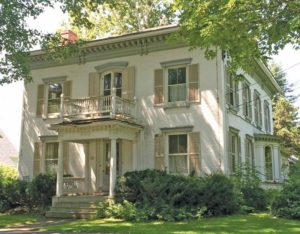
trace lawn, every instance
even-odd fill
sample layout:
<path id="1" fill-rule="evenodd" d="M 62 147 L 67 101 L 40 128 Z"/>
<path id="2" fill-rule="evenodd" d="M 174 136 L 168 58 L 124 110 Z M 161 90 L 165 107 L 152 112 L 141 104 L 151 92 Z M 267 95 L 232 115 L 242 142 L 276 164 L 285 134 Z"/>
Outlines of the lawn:
<path id="1" fill-rule="evenodd" d="M 36 222 L 37 222 L 38 218 L 37 216 L 29 215 L 14 215 L 0 214 L 0 228 L 11 226 L 17 226 L 33 224 Z"/>
<path id="2" fill-rule="evenodd" d="M 113 219 L 104 219 L 84 220 L 74 221 L 61 225 L 47 227 L 42 229 L 42 231 L 73 232 L 90 232 L 113 233 L 128 233 L 132 234 L 137 233 L 150 233 L 177 234 L 184 233 L 188 234 L 205 233 L 290 233 L 300 233 L 300 221 L 274 218 L 267 214 L 252 214 L 250 215 L 237 215 L 225 217 L 204 219 L 203 220 L 187 222 L 129 222 Z"/>

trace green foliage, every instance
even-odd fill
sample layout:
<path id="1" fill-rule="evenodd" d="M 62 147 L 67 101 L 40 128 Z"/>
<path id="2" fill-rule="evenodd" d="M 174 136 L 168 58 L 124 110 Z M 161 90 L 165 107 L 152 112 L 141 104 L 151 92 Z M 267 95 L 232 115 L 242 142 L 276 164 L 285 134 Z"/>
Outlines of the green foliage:
<path id="1" fill-rule="evenodd" d="M 260 187 L 260 180 L 258 176 L 258 172 L 250 166 L 248 164 L 244 164 L 246 165 L 243 165 L 239 168 L 238 169 L 234 175 L 233 179 L 237 188 L 241 195 L 241 199 L 240 200 L 242 207 L 243 210 L 247 212 L 259 211 L 263 211 L 267 209 L 269 199 L 268 198 L 268 191 Z"/>
<path id="2" fill-rule="evenodd" d="M 32 182 L 19 181 L 16 177 L 12 178 L 2 177 L 0 184 L 0 212 L 2 212 L 19 207 L 25 207 L 29 210 L 36 207 L 45 207 L 50 205 L 52 196 L 55 194 L 55 182 L 56 180 L 54 176 L 48 175 L 43 175 L 41 174 L 34 178 Z M 12 175 L 9 173 L 5 175 Z"/>
<path id="3" fill-rule="evenodd" d="M 283 97 L 279 97 L 274 103 L 273 110 L 274 110 L 273 114 L 274 120 L 274 134 L 281 137 L 283 141 L 284 148 L 285 154 L 290 155 L 295 154 L 299 154 L 300 150 L 300 127 L 298 123 L 298 109 L 289 101 Z"/>
<path id="4" fill-rule="evenodd" d="M 275 54 L 287 44 L 290 43 L 299 48 L 300 22 L 299 18 L 300 6 L 300 0 L 294 0 L 284 1 L 280 0 L 266 1 L 256 0 L 248 1 L 226 0 L 213 1 L 211 0 L 175 0 L 176 7 L 180 13 L 179 18 L 181 29 L 178 35 L 192 47 L 199 47 L 204 49 L 207 58 L 214 58 L 217 53 L 217 49 L 225 50 L 230 55 L 231 61 L 231 69 L 235 70 L 240 67 L 247 71 L 251 71 L 251 69 L 255 64 L 255 59 L 266 59 L 271 55 Z"/>
<path id="5" fill-rule="evenodd" d="M 18 173 L 16 169 L 12 167 L 0 164 L 0 183 L 5 183 L 7 181 L 12 180 L 16 180 L 18 177 Z"/>
<path id="6" fill-rule="evenodd" d="M 300 162 L 298 161 L 296 165 L 291 166 L 290 171 L 288 176 L 288 180 L 284 183 L 283 188 L 279 194 L 275 199 L 271 206 L 273 214 L 279 217 L 291 218 L 296 219 L 300 219 Z"/>
<path id="7" fill-rule="evenodd" d="M 239 210 L 239 205 L 236 198 L 236 194 L 234 190 L 234 186 L 230 179 L 223 175 L 217 174 L 205 177 L 189 177 L 178 175 L 170 175 L 162 171 L 150 170 L 127 172 L 125 175 L 119 178 L 116 187 L 116 203 L 101 203 L 98 214 L 100 218 L 111 217 L 135 220 L 157 220 L 174 221 L 194 219 L 198 219 L 204 216 L 215 216 L 231 214 Z M 125 209 L 128 213 L 124 213 Z"/>
<path id="8" fill-rule="evenodd" d="M 140 31 L 141 30 L 154 27 L 171 24 L 174 20 L 175 14 L 172 8 L 172 1 L 168 0 L 154 0 L 150 1 L 146 0 L 124 0 L 122 1 L 115 0 L 111 1 L 105 1 L 105 3 L 95 6 L 91 5 L 86 7 L 87 17 L 84 19 L 88 21 L 83 24 L 78 25 L 78 17 L 71 17 L 70 22 L 72 30 L 78 34 L 80 38 L 89 40 L 99 38 L 110 35 L 120 35 L 124 33 Z"/>
<path id="9" fill-rule="evenodd" d="M 56 177 L 52 175 L 48 174 L 40 174 L 33 179 L 30 185 L 30 189 L 32 201 L 32 204 L 36 206 L 40 206 L 45 207 L 51 205 L 51 200 L 53 195 L 54 196 L 55 195 L 56 187 Z"/>

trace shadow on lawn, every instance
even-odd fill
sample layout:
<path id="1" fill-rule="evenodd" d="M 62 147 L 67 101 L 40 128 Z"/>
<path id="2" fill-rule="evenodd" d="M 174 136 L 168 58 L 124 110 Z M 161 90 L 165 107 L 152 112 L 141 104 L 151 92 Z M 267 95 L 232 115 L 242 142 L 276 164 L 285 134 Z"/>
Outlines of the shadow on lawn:
<path id="1" fill-rule="evenodd" d="M 191 234 L 198 233 L 300 233 L 300 223 L 299 221 L 274 218 L 267 214 L 255 214 L 251 215 L 239 215 L 224 217 L 204 219 L 203 220 L 187 222 L 128 222 L 120 220 L 111 219 L 76 221 L 57 226 L 52 226 L 42 230 L 46 231 L 84 232 L 120 233 L 155 233 L 174 234 L 187 233 Z"/>

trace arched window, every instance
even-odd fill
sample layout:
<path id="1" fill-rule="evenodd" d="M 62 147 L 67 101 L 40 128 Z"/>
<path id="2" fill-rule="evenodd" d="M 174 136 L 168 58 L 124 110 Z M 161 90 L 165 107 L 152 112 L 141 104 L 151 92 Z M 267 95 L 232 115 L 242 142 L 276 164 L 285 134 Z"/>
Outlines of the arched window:
<path id="1" fill-rule="evenodd" d="M 266 180 L 273 180 L 273 169 L 272 158 L 272 154 L 271 147 L 270 146 L 266 146 L 265 149 L 265 176 Z"/>

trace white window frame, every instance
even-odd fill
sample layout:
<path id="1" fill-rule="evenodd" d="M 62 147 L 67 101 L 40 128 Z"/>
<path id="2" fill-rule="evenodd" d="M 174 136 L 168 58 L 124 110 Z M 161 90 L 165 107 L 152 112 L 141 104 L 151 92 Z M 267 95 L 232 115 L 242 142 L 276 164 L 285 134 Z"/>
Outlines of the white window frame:
<path id="1" fill-rule="evenodd" d="M 264 104 L 264 125 L 266 133 L 271 133 L 271 112 L 270 105 L 265 99 Z"/>
<path id="2" fill-rule="evenodd" d="M 184 132 L 176 132 L 168 134 L 167 135 L 167 150 L 168 172 L 171 174 L 176 174 L 189 175 L 190 171 L 189 153 L 188 133 Z M 186 136 L 187 146 L 187 152 L 185 153 L 170 154 L 169 150 L 170 148 L 170 136 L 181 136 L 179 135 L 184 135 Z M 171 172 L 170 169 L 170 156 L 185 156 L 186 158 L 186 166 L 187 164 L 186 172 L 184 173 L 179 173 L 181 172 L 175 173 L 177 172 Z"/>
<path id="3" fill-rule="evenodd" d="M 254 90 L 253 97 L 254 106 L 253 104 L 254 110 L 254 121 L 256 126 L 261 129 L 262 125 L 262 109 L 260 93 L 256 90 Z"/>
<path id="4" fill-rule="evenodd" d="M 228 138 L 229 136 L 228 143 L 228 165 L 229 173 L 231 174 L 235 173 L 238 167 L 239 165 L 240 167 L 241 160 L 240 156 L 241 156 L 239 151 L 240 151 L 239 131 L 235 129 L 231 128 L 229 130 Z M 232 151 L 233 142 L 234 142 L 235 146 L 234 145 L 235 151 L 235 152 Z M 232 142 L 233 137 L 235 138 L 234 141 L 233 140 Z"/>
<path id="5" fill-rule="evenodd" d="M 254 152 L 254 142 L 253 137 L 252 137 L 248 135 L 246 135 L 245 140 L 245 160 L 246 164 L 247 164 L 251 167 L 249 168 L 255 169 L 255 165 Z"/>
<path id="6" fill-rule="evenodd" d="M 251 110 L 252 106 L 251 101 L 251 92 L 250 83 L 248 81 L 244 81 L 244 83 L 242 85 L 242 89 L 243 93 L 242 94 L 243 114 L 245 117 L 246 118 L 250 120 L 252 119 L 252 112 Z M 244 99 L 245 91 L 246 93 L 245 101 Z M 243 106 L 246 105 L 246 107 Z"/>
<path id="7" fill-rule="evenodd" d="M 52 173 L 57 173 L 58 157 L 59 146 L 59 142 L 55 141 L 50 141 L 52 142 L 48 141 L 50 142 L 45 142 L 45 153 L 44 153 L 45 155 L 44 162 L 43 162 L 45 166 L 45 172 Z M 57 155 L 55 156 L 53 151 L 52 154 L 53 152 L 52 158 L 47 158 L 47 147 L 52 144 L 57 144 Z M 56 167 L 52 171 L 47 169 L 47 164 L 48 160 L 50 162 L 55 162 L 56 160 Z"/>
<path id="8" fill-rule="evenodd" d="M 121 75 L 121 81 L 122 83 L 123 82 L 123 71 L 119 69 L 111 69 L 113 70 L 108 70 L 102 73 L 101 75 L 100 86 L 101 90 L 100 93 L 101 91 L 101 96 L 104 96 L 104 90 L 105 92 L 104 87 L 105 89 L 104 84 L 104 79 L 106 75 L 111 74 L 111 78 L 110 97 L 113 93 L 113 91 L 112 91 L 115 87 L 114 79 L 115 77 L 115 73 L 120 73 Z M 121 82 L 121 88 L 120 87 L 121 92 L 121 96 L 119 97 L 122 97 L 122 84 Z"/>
<path id="9" fill-rule="evenodd" d="M 171 103 L 186 103 L 188 102 L 188 98 L 189 94 L 188 92 L 189 76 L 189 70 L 187 65 L 176 65 L 178 66 L 173 66 L 165 68 L 164 71 L 164 84 L 165 82 L 164 88 L 165 86 L 164 95 L 164 99 L 166 104 Z M 178 69 L 180 68 L 185 68 L 185 78 L 186 76 L 185 83 L 185 99 L 183 100 L 173 101 L 169 101 L 169 84 L 168 80 L 169 72 L 170 69 Z M 178 84 L 175 86 L 180 86 L 183 84 Z"/>
<path id="10" fill-rule="evenodd" d="M 231 75 L 230 75 L 228 71 L 227 72 L 227 76 L 228 76 L 227 80 L 228 84 L 228 93 L 225 95 L 228 95 L 228 104 L 237 111 L 238 111 L 239 107 L 238 105 L 239 103 L 239 81 L 236 79 Z"/>
<path id="11" fill-rule="evenodd" d="M 60 115 L 60 111 L 56 112 L 50 113 L 48 113 L 48 109 L 49 93 L 49 85 L 55 83 L 60 83 L 62 87 L 62 95 L 64 91 L 64 83 L 67 79 L 66 75 L 61 77 L 57 77 L 45 78 L 43 80 L 45 89 L 44 90 L 44 107 L 45 105 L 44 111 L 44 115 L 48 118 L 58 118 Z M 60 110 L 60 108 L 58 109 Z M 60 104 L 60 101 L 59 102 Z"/>
<path id="12" fill-rule="evenodd" d="M 266 145 L 264 148 L 264 166 L 265 174 L 264 172 L 265 176 L 265 181 L 274 181 L 274 161 L 273 157 L 274 153 L 273 154 L 273 149 L 270 145 Z M 270 165 L 267 164 L 266 155 L 266 149 L 269 148 L 270 150 L 270 161 L 269 163 Z M 268 165 L 271 172 L 270 174 L 271 178 L 268 178 L 267 170 L 268 168 L 267 169 Z"/>

